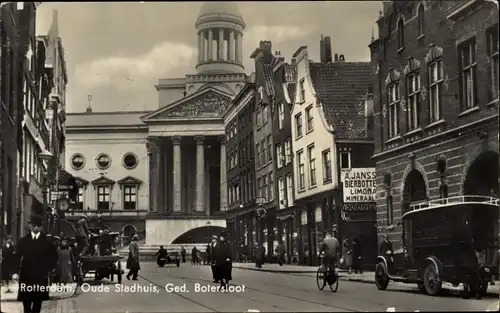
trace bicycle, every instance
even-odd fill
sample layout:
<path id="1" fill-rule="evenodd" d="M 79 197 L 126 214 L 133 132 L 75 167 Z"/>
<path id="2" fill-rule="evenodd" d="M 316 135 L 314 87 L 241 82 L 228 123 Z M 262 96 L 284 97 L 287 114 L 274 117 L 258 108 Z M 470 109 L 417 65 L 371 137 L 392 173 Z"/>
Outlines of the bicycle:
<path id="1" fill-rule="evenodd" d="M 329 266 L 325 271 L 324 265 L 320 265 L 317 271 L 316 281 L 319 290 L 323 290 L 327 284 L 328 284 L 332 292 L 337 292 L 339 283 L 339 278 L 338 273 L 335 267 L 335 265 L 331 266 Z M 321 262 L 324 257 L 323 255 L 320 258 Z M 331 283 L 329 281 L 330 279 Z"/>

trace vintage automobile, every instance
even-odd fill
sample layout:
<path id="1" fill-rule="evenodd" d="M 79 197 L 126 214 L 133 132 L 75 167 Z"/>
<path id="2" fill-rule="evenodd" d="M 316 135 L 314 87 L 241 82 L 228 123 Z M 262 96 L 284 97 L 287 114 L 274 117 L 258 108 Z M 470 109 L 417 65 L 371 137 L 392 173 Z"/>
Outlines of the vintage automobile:
<path id="1" fill-rule="evenodd" d="M 464 285 L 464 292 L 477 292 L 485 294 L 492 277 L 498 275 L 499 199 L 490 197 L 476 196 L 461 196 L 435 200 L 410 206 L 410 210 L 403 215 L 399 225 L 403 226 L 401 251 L 390 251 L 378 256 L 375 271 L 375 282 L 378 289 L 383 291 L 387 288 L 390 281 L 417 284 L 421 291 L 433 296 L 439 294 L 443 282 L 449 282 L 455 286 Z M 470 286 L 471 277 L 476 277 L 476 286 Z"/>

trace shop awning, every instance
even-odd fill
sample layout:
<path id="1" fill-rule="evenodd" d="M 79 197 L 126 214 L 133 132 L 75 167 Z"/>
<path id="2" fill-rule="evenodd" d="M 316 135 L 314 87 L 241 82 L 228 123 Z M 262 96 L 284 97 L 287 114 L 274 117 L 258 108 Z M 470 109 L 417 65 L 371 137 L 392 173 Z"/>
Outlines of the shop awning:
<path id="1" fill-rule="evenodd" d="M 73 189 L 74 188 L 78 188 L 77 184 L 76 179 L 73 175 L 69 173 L 65 170 L 61 169 L 58 173 L 58 178 L 57 182 L 59 186 L 59 190 L 57 191 L 68 191 Z"/>

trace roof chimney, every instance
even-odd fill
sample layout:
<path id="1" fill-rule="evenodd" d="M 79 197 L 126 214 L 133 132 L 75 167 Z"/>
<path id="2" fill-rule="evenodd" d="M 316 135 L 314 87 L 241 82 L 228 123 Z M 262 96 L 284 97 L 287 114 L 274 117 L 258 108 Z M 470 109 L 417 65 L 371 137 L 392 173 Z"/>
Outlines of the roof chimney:
<path id="1" fill-rule="evenodd" d="M 329 36 L 324 38 L 323 42 L 325 53 L 325 63 L 331 63 L 332 61 L 332 56 L 331 43 L 331 39 Z"/>
<path id="2" fill-rule="evenodd" d="M 272 52 L 272 45 L 271 41 L 260 41 L 259 46 L 259 48 L 265 50 L 269 52 Z"/>
<path id="3" fill-rule="evenodd" d="M 339 61 L 339 57 L 338 53 L 335 53 L 334 56 L 334 61 L 337 62 Z"/>

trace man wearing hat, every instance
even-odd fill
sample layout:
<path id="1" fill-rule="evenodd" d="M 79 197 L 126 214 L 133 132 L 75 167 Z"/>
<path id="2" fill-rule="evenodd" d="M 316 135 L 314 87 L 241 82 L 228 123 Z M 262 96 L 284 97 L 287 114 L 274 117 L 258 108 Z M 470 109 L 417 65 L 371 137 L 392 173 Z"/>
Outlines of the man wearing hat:
<path id="1" fill-rule="evenodd" d="M 127 269 L 129 269 L 129 272 L 126 277 L 129 281 L 131 276 L 132 276 L 132 280 L 137 280 L 138 278 L 138 273 L 141 268 L 140 267 L 139 256 L 138 235 L 134 234 L 132 238 L 132 242 L 130 243 L 129 250 L 129 255 L 127 261 Z"/>
<path id="2" fill-rule="evenodd" d="M 393 253 L 393 249 L 392 244 L 389 240 L 389 237 L 386 233 L 383 237 L 383 240 L 381 244 L 380 243 L 379 254 L 384 256 L 388 254 L 388 250 L 391 253 Z"/>
<path id="3" fill-rule="evenodd" d="M 90 247 L 90 243 L 89 239 L 90 233 L 88 226 L 87 220 L 86 216 L 82 215 L 76 224 L 76 233 L 77 231 L 76 237 L 78 246 L 82 248 L 80 252 L 80 255 L 85 255 Z"/>
<path id="4" fill-rule="evenodd" d="M 58 257 L 57 248 L 49 238 L 45 234 L 41 232 L 42 219 L 38 216 L 32 216 L 30 222 L 31 232 L 21 239 L 18 244 L 18 256 L 21 261 L 19 273 L 19 282 L 18 301 L 23 301 L 24 313 L 40 313 L 43 302 L 49 299 L 49 293 L 48 289 L 49 273 L 56 268 Z"/>
<path id="5" fill-rule="evenodd" d="M 220 280 L 217 274 L 216 263 L 217 256 L 216 255 L 217 252 L 218 238 L 216 235 L 212 235 L 211 239 L 211 243 L 208 244 L 206 250 L 206 256 L 207 260 L 211 266 L 211 268 L 213 276 L 214 283 L 216 283 L 220 281 Z"/>

